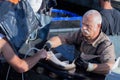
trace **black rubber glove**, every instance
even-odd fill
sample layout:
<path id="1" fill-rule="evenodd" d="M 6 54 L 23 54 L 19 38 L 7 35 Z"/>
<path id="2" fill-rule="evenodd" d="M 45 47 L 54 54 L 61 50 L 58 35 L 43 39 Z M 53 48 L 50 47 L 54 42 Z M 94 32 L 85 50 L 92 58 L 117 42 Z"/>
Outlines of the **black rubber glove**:
<path id="1" fill-rule="evenodd" d="M 75 61 L 76 68 L 79 70 L 83 70 L 86 71 L 88 67 L 88 62 L 84 60 L 80 57 L 78 57 Z"/>
<path id="2" fill-rule="evenodd" d="M 51 47 L 52 47 L 50 43 L 51 42 L 46 42 L 44 46 L 44 48 L 46 51 L 50 51 Z"/>

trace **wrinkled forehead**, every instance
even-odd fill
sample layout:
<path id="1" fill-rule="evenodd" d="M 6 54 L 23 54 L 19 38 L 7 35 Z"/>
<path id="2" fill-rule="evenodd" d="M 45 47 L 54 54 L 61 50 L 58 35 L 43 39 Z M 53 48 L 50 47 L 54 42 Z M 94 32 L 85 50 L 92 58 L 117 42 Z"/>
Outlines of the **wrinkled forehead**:
<path id="1" fill-rule="evenodd" d="M 85 15 L 84 14 L 83 19 L 82 21 L 86 21 L 93 22 L 95 20 L 93 15 Z"/>

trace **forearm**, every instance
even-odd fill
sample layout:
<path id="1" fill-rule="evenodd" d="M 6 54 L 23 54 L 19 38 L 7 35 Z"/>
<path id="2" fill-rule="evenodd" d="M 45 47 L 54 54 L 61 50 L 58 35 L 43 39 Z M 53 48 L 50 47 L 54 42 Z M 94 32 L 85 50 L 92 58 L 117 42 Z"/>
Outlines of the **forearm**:
<path id="1" fill-rule="evenodd" d="M 20 59 L 15 53 L 9 44 L 6 40 L 2 39 L 3 40 L 0 40 L 1 45 L 0 46 L 2 52 L 4 56 L 4 57 L 11 66 L 18 72 L 21 72 L 19 73 L 25 72 L 32 68 L 41 58 L 42 57 L 44 57 L 45 59 L 46 55 L 45 56 L 41 56 L 42 51 L 39 52 L 34 55 L 33 56 L 26 59 Z M 44 51 L 43 52 L 44 54 Z"/>
<path id="2" fill-rule="evenodd" d="M 59 37 L 57 36 L 53 37 L 48 40 L 51 42 L 51 47 L 54 48 L 60 46 L 62 43 Z"/>
<path id="3" fill-rule="evenodd" d="M 33 56 L 25 58 L 26 59 L 21 59 L 17 56 L 14 55 L 14 58 L 10 58 L 12 59 L 7 62 L 16 70 L 16 71 L 20 73 L 25 72 L 29 70 L 34 66 L 38 63 L 36 62 L 40 62 L 38 61 L 43 58 L 41 58 L 41 53 L 35 53 Z"/>
<path id="4" fill-rule="evenodd" d="M 102 74 L 104 75 L 107 74 L 112 67 L 113 66 L 112 62 L 111 64 L 109 63 L 105 63 L 103 64 L 94 64 L 94 70 L 91 72 L 95 73 Z"/>
<path id="5" fill-rule="evenodd" d="M 41 55 L 40 53 L 36 53 L 36 54 L 30 57 L 24 58 L 26 59 L 21 59 L 16 55 L 15 54 L 10 56 L 11 55 L 5 56 L 5 58 L 10 65 L 18 72 L 20 73 L 25 72 L 29 70 L 36 64 L 37 64 L 37 63 L 41 58 L 40 54 Z M 11 54 L 11 53 L 10 52 L 10 54 Z"/>
<path id="6" fill-rule="evenodd" d="M 34 66 L 37 64 L 37 61 L 38 63 L 41 58 L 40 54 L 41 56 L 41 53 L 37 53 L 31 57 L 25 58 L 22 63 L 21 65 L 23 65 L 20 67 L 24 66 L 24 71 L 22 72 L 25 72 L 29 70 Z"/>

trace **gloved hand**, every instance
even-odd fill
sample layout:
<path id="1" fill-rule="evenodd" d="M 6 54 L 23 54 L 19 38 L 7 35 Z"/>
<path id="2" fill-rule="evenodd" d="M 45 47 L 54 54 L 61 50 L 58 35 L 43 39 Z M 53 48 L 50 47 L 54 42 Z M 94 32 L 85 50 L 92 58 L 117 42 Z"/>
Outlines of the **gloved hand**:
<path id="1" fill-rule="evenodd" d="M 78 69 L 79 71 L 79 69 L 82 70 L 86 71 L 88 67 L 88 62 L 83 59 L 84 58 L 79 57 L 75 60 L 75 64 Z"/>
<path id="2" fill-rule="evenodd" d="M 47 51 L 51 51 L 50 50 L 52 47 L 51 42 L 49 41 L 47 41 L 44 46 L 43 48 Z"/>

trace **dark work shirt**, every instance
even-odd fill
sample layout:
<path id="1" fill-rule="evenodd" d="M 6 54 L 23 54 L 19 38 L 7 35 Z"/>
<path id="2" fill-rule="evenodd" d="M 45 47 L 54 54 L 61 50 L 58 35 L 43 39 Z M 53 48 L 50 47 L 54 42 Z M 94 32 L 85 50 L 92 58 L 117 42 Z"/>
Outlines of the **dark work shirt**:
<path id="1" fill-rule="evenodd" d="M 107 34 L 108 35 L 120 35 L 120 12 L 117 10 L 113 8 L 114 9 L 104 9 L 100 11 L 100 12 L 102 16 L 102 28 L 103 32 Z"/>
<path id="2" fill-rule="evenodd" d="M 115 55 L 114 48 L 113 44 L 108 44 L 111 43 L 111 42 L 108 37 L 107 35 L 102 32 L 100 34 L 96 40 L 91 44 L 86 41 L 82 35 L 81 30 L 78 31 L 73 33 L 63 34 L 65 35 L 59 35 L 59 37 L 61 40 L 62 44 L 70 44 L 77 45 L 78 48 L 81 53 L 85 53 L 81 55 L 82 57 L 83 58 L 87 60 L 89 60 L 96 57 L 99 58 L 99 59 L 101 63 L 105 63 L 108 62 L 113 63 L 115 59 Z M 101 47 L 100 46 L 98 50 L 99 43 L 100 44 L 103 42 L 106 41 L 108 42 L 105 42 L 105 45 Z M 97 53 L 96 51 L 97 49 Z"/>

